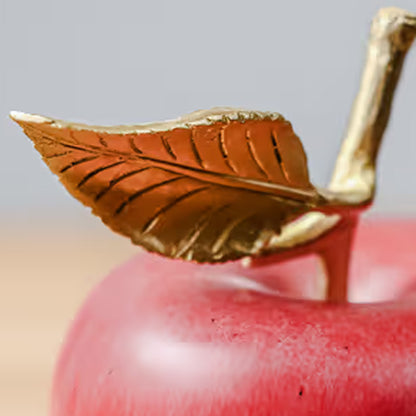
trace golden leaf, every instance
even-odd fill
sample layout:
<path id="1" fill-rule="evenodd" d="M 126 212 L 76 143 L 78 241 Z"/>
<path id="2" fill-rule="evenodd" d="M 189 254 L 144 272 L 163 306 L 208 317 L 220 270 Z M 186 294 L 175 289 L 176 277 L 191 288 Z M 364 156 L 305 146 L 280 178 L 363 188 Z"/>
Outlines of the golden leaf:
<path id="1" fill-rule="evenodd" d="M 113 230 L 131 238 L 134 243 L 169 257 L 208 262 L 221 262 L 250 255 L 257 255 L 268 251 L 268 242 L 280 233 L 281 227 L 310 210 L 323 210 L 327 202 L 309 182 L 306 158 L 302 145 L 289 123 L 280 114 L 227 109 L 216 109 L 209 111 L 196 112 L 175 121 L 127 127 L 96 127 L 69 123 L 39 116 L 12 113 L 11 117 L 20 124 L 52 171 L 57 174 L 69 192 L 87 206 Z"/>

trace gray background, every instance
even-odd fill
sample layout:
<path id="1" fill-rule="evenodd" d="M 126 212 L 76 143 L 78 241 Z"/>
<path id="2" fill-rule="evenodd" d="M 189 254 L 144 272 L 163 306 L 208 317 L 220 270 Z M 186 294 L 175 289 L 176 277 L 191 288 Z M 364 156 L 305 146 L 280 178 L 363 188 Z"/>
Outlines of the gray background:
<path id="1" fill-rule="evenodd" d="M 0 0 L 0 116 L 0 214 L 11 221 L 57 215 L 63 218 L 89 218 L 86 210 L 70 197 L 48 170 L 18 127 L 6 117 L 11 109 L 97 124 L 125 124 L 167 119 L 198 109 L 221 105 L 241 106 L 252 109 L 279 111 L 291 120 L 307 150 L 312 178 L 315 184 L 324 185 L 329 178 L 356 91 L 363 62 L 370 21 L 379 7 L 390 5 L 400 6 L 416 12 L 416 1 L 358 0 L 273 1 L 218 0 L 204 1 L 188 0 L 116 1 Z M 416 131 L 416 47 L 408 58 L 395 103 L 395 108 L 381 156 L 376 211 L 409 213 L 416 212 L 415 168 Z"/>

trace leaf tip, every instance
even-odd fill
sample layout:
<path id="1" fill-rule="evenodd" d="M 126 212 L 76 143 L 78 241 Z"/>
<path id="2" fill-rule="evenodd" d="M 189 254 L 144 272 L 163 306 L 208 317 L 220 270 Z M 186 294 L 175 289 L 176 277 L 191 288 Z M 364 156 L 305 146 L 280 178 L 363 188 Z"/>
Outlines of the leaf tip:
<path id="1" fill-rule="evenodd" d="M 38 124 L 49 123 L 52 121 L 51 120 L 45 117 L 38 115 L 30 114 L 18 111 L 10 111 L 9 115 L 11 119 L 19 124 L 33 123 Z"/>

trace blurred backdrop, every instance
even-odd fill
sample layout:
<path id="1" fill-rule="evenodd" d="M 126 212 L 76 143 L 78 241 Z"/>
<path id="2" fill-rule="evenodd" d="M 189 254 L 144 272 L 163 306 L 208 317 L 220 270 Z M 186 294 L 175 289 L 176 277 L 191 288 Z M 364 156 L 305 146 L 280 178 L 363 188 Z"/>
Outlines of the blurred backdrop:
<path id="1" fill-rule="evenodd" d="M 103 274 L 137 250 L 126 240 L 113 234 L 68 194 L 50 173 L 19 128 L 6 117 L 11 109 L 95 124 L 128 124 L 173 118 L 193 110 L 225 105 L 280 112 L 292 122 L 306 149 L 313 182 L 324 186 L 329 178 L 358 85 L 371 18 L 380 7 L 396 5 L 416 12 L 416 0 L 340 0 L 256 0 L 164 0 L 113 1 L 91 0 L 0 0 L 0 275 L 0 414 L 45 415 L 52 368 L 60 342 L 72 316 L 89 289 Z M 414 165 L 416 146 L 416 48 L 409 55 L 397 96 L 391 121 L 381 154 L 378 193 L 374 212 L 384 215 L 413 215 L 416 211 L 416 169 Z"/>

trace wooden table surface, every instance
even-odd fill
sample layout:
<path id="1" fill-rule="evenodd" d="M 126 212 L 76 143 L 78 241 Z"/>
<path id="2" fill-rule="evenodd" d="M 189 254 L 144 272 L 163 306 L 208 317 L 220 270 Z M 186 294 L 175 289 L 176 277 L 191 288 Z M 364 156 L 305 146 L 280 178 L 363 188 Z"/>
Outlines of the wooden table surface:
<path id="1" fill-rule="evenodd" d="M 132 256 L 138 250 L 129 241 L 110 232 L 98 222 L 86 225 L 76 224 L 55 223 L 43 226 L 27 224 L 19 226 L 0 223 L 1 236 L 0 241 L 0 416 L 48 416 L 49 393 L 54 364 L 62 341 L 72 318 L 93 285 L 119 263 Z"/>

